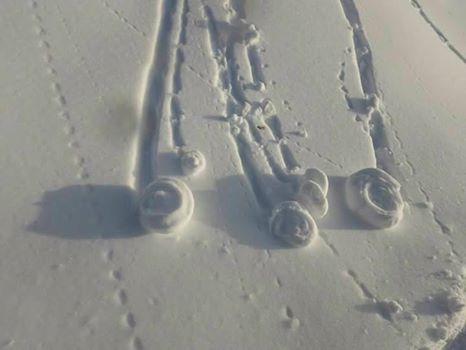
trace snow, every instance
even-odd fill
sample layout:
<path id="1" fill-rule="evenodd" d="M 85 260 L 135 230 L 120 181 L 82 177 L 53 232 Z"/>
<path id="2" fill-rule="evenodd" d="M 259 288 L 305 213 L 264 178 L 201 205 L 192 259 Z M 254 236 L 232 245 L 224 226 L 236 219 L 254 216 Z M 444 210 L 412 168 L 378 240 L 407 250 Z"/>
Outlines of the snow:
<path id="1" fill-rule="evenodd" d="M 0 63 L 0 148 L 1 152 L 0 227 L 0 348 L 9 349 L 426 349 L 462 350 L 466 347 L 465 268 L 466 138 L 466 46 L 464 1 L 400 0 L 387 1 L 347 0 L 289 2 L 276 0 L 141 0 L 25 1 L 3 0 L 0 5 Z"/>

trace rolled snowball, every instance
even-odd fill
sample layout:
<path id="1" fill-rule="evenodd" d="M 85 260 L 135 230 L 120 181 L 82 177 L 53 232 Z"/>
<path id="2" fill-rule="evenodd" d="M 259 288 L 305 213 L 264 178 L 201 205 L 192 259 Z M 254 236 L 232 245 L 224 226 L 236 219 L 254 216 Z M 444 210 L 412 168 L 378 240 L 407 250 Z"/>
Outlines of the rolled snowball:
<path id="1" fill-rule="evenodd" d="M 146 187 L 140 199 L 139 208 L 139 217 L 141 225 L 147 230 L 151 231 L 168 232 L 178 229 L 184 225 L 191 219 L 194 209 L 194 199 L 191 191 L 187 185 L 182 181 L 174 178 L 158 178 Z"/>
<path id="2" fill-rule="evenodd" d="M 302 208 L 298 202 L 292 201 L 286 201 L 277 205 L 273 211 L 269 221 L 269 224 L 271 233 L 285 242 L 294 247 L 302 247 L 308 245 L 315 237 L 318 233 L 318 229 L 316 224 L 309 212 Z"/>
<path id="3" fill-rule="evenodd" d="M 321 218 L 327 214 L 328 208 L 328 202 L 326 197 L 320 185 L 315 182 L 311 180 L 306 180 L 301 182 L 297 191 L 294 198 L 298 202 L 306 209 L 307 209 L 312 216 L 317 218 Z"/>
<path id="4" fill-rule="evenodd" d="M 196 150 L 187 151 L 183 152 L 180 158 L 181 166 L 182 173 L 186 176 L 194 176 L 198 174 L 203 171 L 206 165 L 206 161 L 204 155 L 200 151 Z"/>
<path id="5" fill-rule="evenodd" d="M 317 168 L 310 168 L 305 170 L 305 172 L 300 179 L 300 183 L 303 182 L 310 180 L 318 184 L 322 190 L 324 196 L 326 197 L 328 192 L 329 185 L 329 181 L 327 175 L 321 170 Z"/>
<path id="6" fill-rule="evenodd" d="M 384 171 L 376 168 L 368 168 L 359 171 L 353 174 L 346 180 L 345 187 L 345 193 L 347 206 L 365 222 L 377 228 L 387 228 L 395 226 L 403 217 L 403 211 L 404 203 L 400 193 L 401 186 L 396 179 Z"/>

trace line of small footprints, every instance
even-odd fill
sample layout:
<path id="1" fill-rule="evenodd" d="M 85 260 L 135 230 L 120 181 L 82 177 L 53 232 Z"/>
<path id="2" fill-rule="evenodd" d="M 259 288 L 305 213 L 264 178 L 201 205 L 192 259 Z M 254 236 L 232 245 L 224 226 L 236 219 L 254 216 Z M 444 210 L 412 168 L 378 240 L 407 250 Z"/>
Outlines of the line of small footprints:
<path id="1" fill-rule="evenodd" d="M 123 313 L 121 319 L 121 323 L 124 328 L 130 331 L 129 350 L 143 350 L 144 348 L 143 344 L 140 338 L 135 335 L 136 325 L 137 325 L 135 315 L 127 308 L 128 300 L 128 295 L 126 291 L 122 286 L 123 282 L 123 275 L 121 269 L 115 266 L 113 259 L 114 254 L 112 250 L 109 250 L 104 252 L 103 256 L 104 260 L 110 267 L 109 278 L 112 282 L 116 283 L 116 289 L 114 293 L 113 299 L 117 306 L 123 310 Z"/>
<path id="2" fill-rule="evenodd" d="M 34 0 L 29 3 L 33 13 L 33 19 L 35 23 L 34 29 L 38 37 L 38 44 L 43 52 L 43 59 L 46 66 L 46 71 L 52 82 L 51 87 L 53 94 L 53 100 L 58 106 L 57 116 L 65 122 L 64 132 L 68 138 L 68 146 L 73 152 L 73 159 L 75 164 L 78 169 L 77 177 L 80 181 L 89 178 L 89 173 L 85 164 L 85 160 L 80 151 L 79 144 L 76 139 L 76 131 L 71 121 L 70 113 L 68 109 L 67 102 L 58 79 L 58 73 L 54 66 L 54 59 L 49 41 L 47 41 L 47 32 L 44 27 L 42 18 L 38 12 L 38 2 Z"/>
<path id="3" fill-rule="evenodd" d="M 111 6 L 109 2 L 106 0 L 101 0 L 102 5 L 113 15 L 119 20 L 130 28 L 136 33 L 142 37 L 145 38 L 147 37 L 147 34 L 143 31 L 138 28 L 117 10 Z"/>
<path id="4" fill-rule="evenodd" d="M 43 57 L 47 73 L 51 79 L 51 88 L 53 92 L 52 99 L 58 105 L 57 116 L 65 122 L 64 131 L 68 138 L 68 146 L 73 153 L 73 162 L 77 169 L 76 176 L 78 180 L 84 181 L 90 179 L 90 174 L 85 164 L 85 159 L 81 153 L 79 144 L 76 137 L 76 130 L 72 123 L 65 96 L 59 83 L 58 74 L 53 63 L 54 59 L 52 53 L 50 44 L 46 39 L 47 33 L 43 25 L 43 20 L 37 11 L 38 5 L 37 1 L 33 0 L 30 4 L 33 11 L 33 18 L 35 22 L 35 30 L 39 38 L 39 46 L 43 52 Z M 95 214 L 93 218 L 97 224 L 101 219 L 96 201 L 91 196 L 93 188 L 90 184 L 85 185 L 82 190 L 90 197 L 91 212 Z"/>
<path id="5" fill-rule="evenodd" d="M 301 324 L 300 319 L 296 318 L 290 306 L 285 306 L 282 310 L 283 326 L 288 329 L 293 331 L 297 331 L 299 328 Z"/>

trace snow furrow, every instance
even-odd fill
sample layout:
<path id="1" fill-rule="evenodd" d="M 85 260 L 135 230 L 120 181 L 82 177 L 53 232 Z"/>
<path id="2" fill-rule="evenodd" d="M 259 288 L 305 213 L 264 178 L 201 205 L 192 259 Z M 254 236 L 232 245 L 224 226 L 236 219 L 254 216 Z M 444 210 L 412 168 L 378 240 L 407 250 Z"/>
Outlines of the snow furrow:
<path id="1" fill-rule="evenodd" d="M 262 67 L 261 59 L 258 52 L 258 47 L 255 45 L 249 45 L 247 48 L 247 53 L 250 70 L 251 78 L 255 86 L 259 86 L 261 84 L 265 84 L 266 80 L 263 72 Z"/>
<path id="2" fill-rule="evenodd" d="M 160 16 L 154 42 L 153 56 L 150 61 L 149 71 L 147 77 L 142 108 L 142 113 L 138 138 L 138 145 L 136 154 L 135 187 L 139 190 L 143 189 L 151 180 L 157 176 L 158 169 L 156 159 L 160 143 L 164 142 L 168 148 L 173 148 L 173 134 L 169 130 L 169 140 L 162 140 L 161 126 L 163 122 L 170 128 L 169 118 L 171 106 L 170 100 L 173 90 L 175 71 L 180 57 L 177 53 L 182 30 L 183 0 L 163 0 L 159 10 Z"/>

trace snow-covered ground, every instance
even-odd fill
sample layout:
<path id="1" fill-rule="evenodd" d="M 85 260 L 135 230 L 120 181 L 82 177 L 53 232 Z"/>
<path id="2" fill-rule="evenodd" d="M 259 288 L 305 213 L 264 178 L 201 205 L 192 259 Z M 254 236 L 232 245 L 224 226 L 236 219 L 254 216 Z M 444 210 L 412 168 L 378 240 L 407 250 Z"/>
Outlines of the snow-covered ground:
<path id="1" fill-rule="evenodd" d="M 0 183 L 0 349 L 321 349 L 466 350 L 466 215 L 466 6 L 464 0 L 317 0 L 301 1 L 263 0 L 36 0 L 28 1 L 6 0 L 0 1 Z M 361 180 L 371 205 L 359 198 Z M 305 170 L 318 167 L 328 178 L 328 187 L 321 172 Z M 170 215 L 154 216 L 154 211 L 170 211 Z"/>

